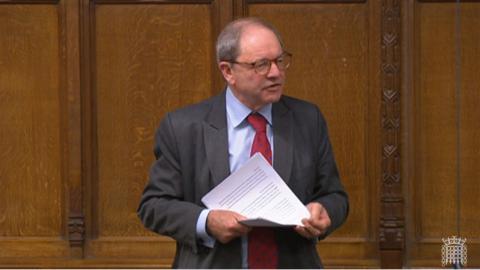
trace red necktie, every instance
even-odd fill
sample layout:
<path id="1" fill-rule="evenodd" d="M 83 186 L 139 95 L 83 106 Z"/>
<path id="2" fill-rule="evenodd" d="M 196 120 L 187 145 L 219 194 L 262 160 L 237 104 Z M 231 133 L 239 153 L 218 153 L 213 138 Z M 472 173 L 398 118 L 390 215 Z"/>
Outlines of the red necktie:
<path id="1" fill-rule="evenodd" d="M 254 227 L 250 232 L 248 236 L 248 268 L 254 268 L 273 269 L 278 267 L 278 250 L 273 229 L 265 227 Z M 272 165 L 272 153 L 266 133 L 266 120 L 262 115 L 255 113 L 248 116 L 247 120 L 256 131 L 251 150 L 251 155 L 260 152 L 267 160 Z"/>

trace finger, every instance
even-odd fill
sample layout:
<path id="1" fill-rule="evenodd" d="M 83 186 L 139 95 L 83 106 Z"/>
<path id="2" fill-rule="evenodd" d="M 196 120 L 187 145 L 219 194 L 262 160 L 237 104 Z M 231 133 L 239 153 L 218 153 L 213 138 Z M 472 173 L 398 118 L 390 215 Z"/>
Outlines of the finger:
<path id="1" fill-rule="evenodd" d="M 246 234 L 248 229 L 244 225 L 239 223 L 238 219 L 243 219 L 244 217 L 234 212 L 221 210 L 214 210 L 209 213 L 207 220 L 207 229 L 211 235 L 223 243 L 226 243 L 235 238 L 242 235 Z"/>
<path id="2" fill-rule="evenodd" d="M 309 237 L 309 238 L 314 237 L 317 232 L 318 234 L 318 230 L 315 229 L 312 225 L 310 220 L 304 219 L 303 221 L 302 219 L 303 226 L 301 226 L 303 230 L 304 234 L 305 235 Z"/>
<path id="3" fill-rule="evenodd" d="M 306 238 L 310 238 L 312 237 L 309 232 L 304 228 L 306 227 L 300 226 L 296 226 L 294 230 L 302 236 Z"/>
<path id="4" fill-rule="evenodd" d="M 316 220 L 320 218 L 323 213 L 324 209 L 324 207 L 320 204 L 315 202 L 313 203 L 308 204 L 308 210 L 309 210 L 311 215 L 310 219 Z"/>
<path id="5" fill-rule="evenodd" d="M 316 237 L 320 235 L 321 233 L 322 232 L 318 229 L 312 226 L 305 226 L 305 229 L 311 237 Z"/>
<path id="6" fill-rule="evenodd" d="M 308 223 L 314 228 L 318 230 L 325 230 L 328 226 L 328 220 L 327 220 L 324 218 L 320 218 L 316 219 L 310 219 Z"/>
<path id="7" fill-rule="evenodd" d="M 328 213 L 324 207 L 321 204 L 317 203 L 312 203 L 308 205 L 311 209 L 312 215 L 309 221 L 312 226 L 316 229 L 322 232 L 326 231 L 327 228 L 331 225 L 331 221 L 329 217 Z"/>
<path id="8" fill-rule="evenodd" d="M 251 227 L 245 225 L 239 222 L 237 226 L 234 227 L 235 232 L 240 236 L 243 235 L 247 234 L 251 229 Z"/>
<path id="9" fill-rule="evenodd" d="M 241 221 L 246 219 L 247 218 L 239 214 L 236 214 L 235 216 L 236 222 L 235 226 L 233 228 L 238 235 L 244 235 L 248 233 L 251 229 L 252 228 L 242 223 Z"/>
<path id="10" fill-rule="evenodd" d="M 299 226 L 298 230 L 297 227 L 295 230 L 301 235 L 306 238 L 314 238 L 320 236 L 322 232 L 321 231 L 316 229 L 312 227 Z"/>

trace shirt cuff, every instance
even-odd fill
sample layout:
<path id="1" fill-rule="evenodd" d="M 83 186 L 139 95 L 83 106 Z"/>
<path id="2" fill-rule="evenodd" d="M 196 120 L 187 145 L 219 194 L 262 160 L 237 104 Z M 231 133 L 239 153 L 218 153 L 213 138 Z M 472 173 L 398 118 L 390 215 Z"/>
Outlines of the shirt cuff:
<path id="1" fill-rule="evenodd" d="M 207 217 L 210 211 L 209 209 L 204 209 L 200 214 L 197 220 L 196 228 L 197 238 L 201 244 L 207 247 L 212 248 L 214 247 L 215 243 L 215 239 L 208 234 L 206 230 L 206 227 Z"/>

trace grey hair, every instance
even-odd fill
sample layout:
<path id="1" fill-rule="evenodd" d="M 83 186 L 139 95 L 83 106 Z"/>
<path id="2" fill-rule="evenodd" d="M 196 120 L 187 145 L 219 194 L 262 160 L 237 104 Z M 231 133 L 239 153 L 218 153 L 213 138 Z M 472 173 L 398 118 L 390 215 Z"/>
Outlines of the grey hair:
<path id="1" fill-rule="evenodd" d="M 266 21 L 260 18 L 254 17 L 248 17 L 235 20 L 229 23 L 222 31 L 219 35 L 217 39 L 216 46 L 216 59 L 218 64 L 221 61 L 235 61 L 238 56 L 240 52 L 240 39 L 242 34 L 246 27 L 251 25 L 260 26 L 265 28 L 273 32 L 277 38 L 283 50 L 284 48 L 283 42 L 279 32 L 273 25 Z"/>

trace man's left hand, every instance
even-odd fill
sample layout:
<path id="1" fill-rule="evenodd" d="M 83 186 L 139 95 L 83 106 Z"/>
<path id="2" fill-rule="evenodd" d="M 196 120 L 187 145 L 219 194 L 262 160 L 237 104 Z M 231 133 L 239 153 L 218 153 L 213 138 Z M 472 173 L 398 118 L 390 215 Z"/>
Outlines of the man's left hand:
<path id="1" fill-rule="evenodd" d="M 320 236 L 325 233 L 331 224 L 331 220 L 326 209 L 318 202 L 312 202 L 307 205 L 307 209 L 308 209 L 311 215 L 309 219 L 302 219 L 303 226 L 296 226 L 294 230 L 301 235 L 306 238 L 315 238 Z"/>

